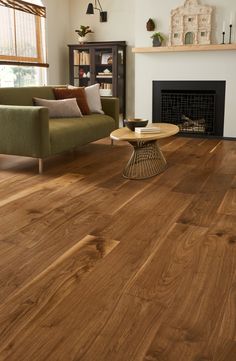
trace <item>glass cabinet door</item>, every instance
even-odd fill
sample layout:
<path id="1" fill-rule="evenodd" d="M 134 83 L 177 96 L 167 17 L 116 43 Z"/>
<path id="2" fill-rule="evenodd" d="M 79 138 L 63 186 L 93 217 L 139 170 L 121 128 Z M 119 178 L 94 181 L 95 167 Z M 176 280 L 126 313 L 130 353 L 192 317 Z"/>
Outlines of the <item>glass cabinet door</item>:
<path id="1" fill-rule="evenodd" d="M 114 59 L 113 55 L 112 48 L 102 48 L 98 49 L 99 48 L 95 49 L 95 82 L 100 84 L 100 95 L 103 96 L 113 96 L 114 94 L 113 73 L 113 63 Z"/>
<path id="2" fill-rule="evenodd" d="M 91 84 L 91 55 L 89 50 L 87 49 L 78 49 L 80 50 L 75 49 L 74 51 L 73 49 L 73 73 L 74 85 L 77 86 L 87 86 Z"/>

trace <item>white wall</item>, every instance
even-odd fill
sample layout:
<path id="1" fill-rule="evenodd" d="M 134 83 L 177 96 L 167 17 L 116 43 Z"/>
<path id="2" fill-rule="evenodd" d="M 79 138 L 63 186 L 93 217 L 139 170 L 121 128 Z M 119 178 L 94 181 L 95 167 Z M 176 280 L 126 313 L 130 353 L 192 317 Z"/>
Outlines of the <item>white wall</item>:
<path id="1" fill-rule="evenodd" d="M 236 103 L 234 97 L 236 90 L 236 73 L 235 69 L 236 59 L 236 51 L 230 52 L 167 53 L 161 54 L 132 54 L 130 49 L 134 46 L 151 46 L 150 32 L 146 32 L 146 21 L 152 16 L 158 25 L 156 30 L 168 35 L 170 14 L 171 9 L 183 4 L 185 0 L 145 0 L 101 0 L 102 7 L 108 12 L 108 23 L 100 23 L 98 12 L 94 15 L 85 15 L 88 0 L 43 0 L 47 7 L 48 59 L 50 64 L 49 73 L 49 84 L 68 83 L 68 52 L 67 45 L 78 41 L 75 31 L 81 25 L 90 25 L 94 32 L 90 37 L 89 41 L 125 40 L 128 44 L 127 67 L 127 115 L 132 117 L 134 109 L 136 117 L 147 117 L 151 120 L 152 106 L 152 80 L 226 80 L 227 84 L 226 95 L 226 106 L 224 135 L 236 137 Z M 213 42 L 220 43 L 223 19 L 229 24 L 230 12 L 234 11 L 236 16 L 236 0 L 200 0 L 202 4 L 212 5 L 215 9 L 213 23 Z M 236 26 L 234 26 L 233 41 L 236 41 Z"/>
<path id="2" fill-rule="evenodd" d="M 150 37 L 149 32 L 145 32 L 143 26 L 149 17 L 152 17 L 155 21 L 157 25 L 156 31 L 160 31 L 168 37 L 169 29 L 170 14 L 171 10 L 175 8 L 184 4 L 184 0 L 165 0 L 164 2 L 160 0 L 146 0 L 145 2 L 142 0 L 136 0 L 135 3 L 136 7 L 135 26 L 135 42 L 137 46 L 147 46 L 152 44 Z M 213 6 L 214 10 L 213 15 L 213 26 L 212 42 L 216 43 L 220 43 L 222 39 L 221 34 L 223 21 L 225 21 L 228 26 L 231 12 L 234 12 L 236 20 L 236 0 L 199 0 L 199 3 L 207 5 Z M 234 25 L 234 39 L 235 41 L 236 28 Z M 227 34 L 226 40 L 228 40 L 228 34 Z"/>
<path id="3" fill-rule="evenodd" d="M 152 80 L 226 80 L 226 105 L 224 135 L 230 137 L 236 137 L 236 104 L 235 100 L 236 88 L 236 51 L 225 51 L 221 52 L 172 53 L 154 54 L 135 54 L 135 115 L 138 117 L 146 117 L 152 120 Z M 135 43 L 137 47 L 142 46 L 151 46 L 151 41 L 149 33 L 144 31 L 142 26 L 150 16 L 156 19 L 158 25 L 156 30 L 168 35 L 170 10 L 180 5 L 184 2 L 180 0 L 166 0 L 160 7 L 160 1 L 152 0 L 147 0 L 144 4 L 143 0 L 136 0 L 135 35 Z M 235 0 L 202 0 L 201 4 L 207 4 L 215 7 L 213 34 L 214 41 L 220 44 L 223 18 L 229 24 L 230 11 L 234 11 L 236 15 L 236 4 Z M 234 28 L 233 41 L 235 41 L 235 26 Z"/>
<path id="4" fill-rule="evenodd" d="M 69 1 L 65 0 L 43 0 L 43 2 L 46 7 L 47 12 L 46 25 L 47 56 L 47 60 L 49 64 L 48 75 L 48 84 L 53 85 L 60 84 L 64 84 L 68 83 L 69 72 L 68 55 L 68 50 L 67 46 L 69 38 L 70 21 L 69 14 L 70 7 L 69 6 Z"/>
<path id="5" fill-rule="evenodd" d="M 94 34 L 90 34 L 88 40 L 91 41 L 126 41 L 128 46 L 127 47 L 127 88 L 126 86 L 127 95 L 126 99 L 127 103 L 127 116 L 133 116 L 134 106 L 134 57 L 130 50 L 134 45 L 134 34 L 135 0 L 101 0 L 101 3 L 103 10 L 108 12 L 108 21 L 102 24 L 99 20 L 99 13 L 96 11 L 94 15 L 86 15 L 87 6 L 89 1 L 87 0 L 70 0 L 71 11 L 70 14 L 70 43 L 78 43 L 78 38 L 75 32 L 81 25 L 89 25 L 94 32 Z"/>

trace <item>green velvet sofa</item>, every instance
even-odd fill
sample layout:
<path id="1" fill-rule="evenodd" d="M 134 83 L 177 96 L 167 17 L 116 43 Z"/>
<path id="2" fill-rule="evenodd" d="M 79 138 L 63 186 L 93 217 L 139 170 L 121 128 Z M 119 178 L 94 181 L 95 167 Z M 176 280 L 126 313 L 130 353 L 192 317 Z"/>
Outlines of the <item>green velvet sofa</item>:
<path id="1" fill-rule="evenodd" d="M 40 87 L 0 88 L 0 154 L 6 154 L 33 157 L 38 159 L 39 163 L 39 173 L 43 172 L 43 160 L 48 157 L 54 155 L 64 152 L 108 136 L 110 132 L 119 127 L 119 101 L 117 98 L 107 97 L 102 98 L 102 107 L 105 114 L 95 114 L 87 115 L 81 118 L 71 118 L 49 119 L 48 113 L 48 109 L 44 107 L 33 106 L 32 98 L 37 97 L 51 100 L 55 99 L 52 86 L 42 86 Z"/>

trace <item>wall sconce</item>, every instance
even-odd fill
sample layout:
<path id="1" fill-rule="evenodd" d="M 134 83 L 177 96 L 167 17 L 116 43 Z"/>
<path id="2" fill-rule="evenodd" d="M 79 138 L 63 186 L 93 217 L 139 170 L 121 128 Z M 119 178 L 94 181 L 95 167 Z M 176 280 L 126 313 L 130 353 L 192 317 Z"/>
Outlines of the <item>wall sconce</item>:
<path id="1" fill-rule="evenodd" d="M 87 9 L 86 14 L 94 14 L 94 9 L 99 11 L 100 15 L 100 22 L 107 22 L 107 12 L 102 9 L 101 5 L 99 0 L 95 0 L 95 5 L 92 4 L 94 3 L 89 3 Z"/>

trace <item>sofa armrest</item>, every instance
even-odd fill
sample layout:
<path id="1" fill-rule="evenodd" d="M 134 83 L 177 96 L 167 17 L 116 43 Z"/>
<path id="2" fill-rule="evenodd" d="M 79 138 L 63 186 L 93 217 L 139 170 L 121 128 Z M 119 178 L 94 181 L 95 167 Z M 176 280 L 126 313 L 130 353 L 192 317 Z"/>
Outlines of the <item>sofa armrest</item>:
<path id="1" fill-rule="evenodd" d="M 39 158 L 43 158 L 50 155 L 49 123 L 48 109 L 44 107 L 26 106 L 0 105 L 0 153 L 34 157 Z"/>
<path id="2" fill-rule="evenodd" d="M 108 115 L 112 117 L 115 121 L 115 125 L 116 129 L 119 128 L 119 99 L 114 97 L 101 97 L 102 107 L 102 108 L 106 115 Z"/>

